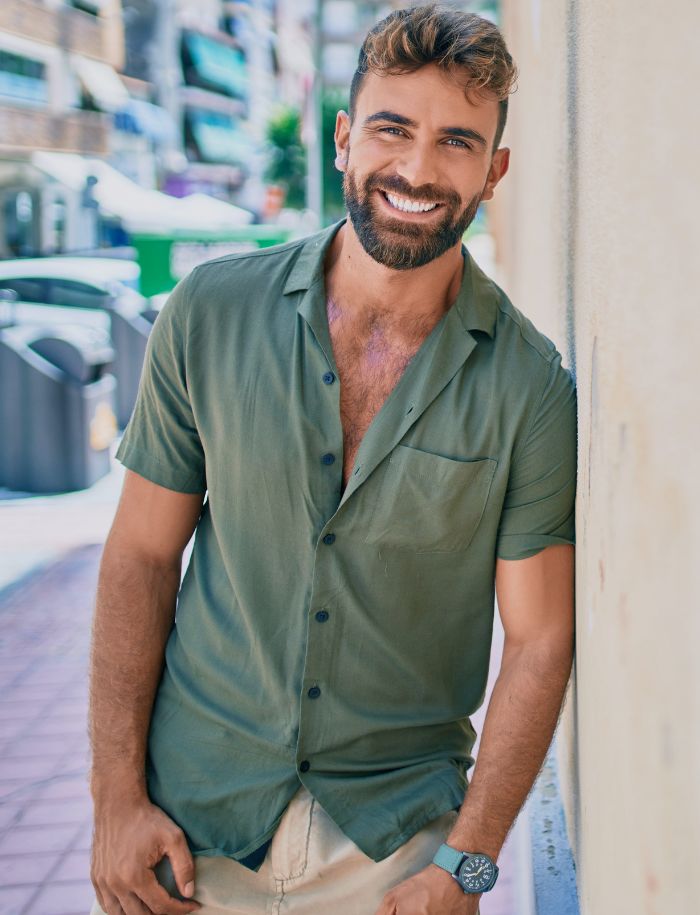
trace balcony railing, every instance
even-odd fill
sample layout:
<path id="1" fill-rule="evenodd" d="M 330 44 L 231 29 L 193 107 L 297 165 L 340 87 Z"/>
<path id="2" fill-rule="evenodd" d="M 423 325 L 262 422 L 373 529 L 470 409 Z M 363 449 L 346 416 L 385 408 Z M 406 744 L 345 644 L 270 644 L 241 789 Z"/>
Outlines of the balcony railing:
<path id="1" fill-rule="evenodd" d="M 34 150 L 49 150 L 79 153 L 87 155 L 105 155 L 108 151 L 108 139 L 109 119 L 102 114 L 75 110 L 57 114 L 31 108 L 17 108 L 0 105 L 0 153 L 27 154 Z"/>
<path id="2" fill-rule="evenodd" d="M 0 31 L 7 31 L 29 39 L 60 47 L 66 50 L 110 62 L 111 51 L 106 30 L 107 26 L 105 22 L 94 16 L 68 6 L 51 8 L 31 0 L 0 0 Z"/>

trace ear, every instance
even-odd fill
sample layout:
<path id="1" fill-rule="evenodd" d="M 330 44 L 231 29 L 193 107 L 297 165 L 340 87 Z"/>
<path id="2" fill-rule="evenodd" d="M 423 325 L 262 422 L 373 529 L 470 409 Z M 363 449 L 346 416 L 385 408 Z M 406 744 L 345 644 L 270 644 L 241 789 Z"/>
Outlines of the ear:
<path id="1" fill-rule="evenodd" d="M 337 112 L 334 138 L 336 151 L 335 166 L 340 172 L 344 171 L 348 161 L 349 151 L 350 123 L 349 115 L 343 109 Z"/>
<path id="2" fill-rule="evenodd" d="M 509 168 L 510 148 L 503 147 L 496 150 L 493 155 L 491 164 L 485 187 L 481 199 L 483 201 L 492 199 L 494 195 L 494 190 L 499 181 L 503 178 Z"/>

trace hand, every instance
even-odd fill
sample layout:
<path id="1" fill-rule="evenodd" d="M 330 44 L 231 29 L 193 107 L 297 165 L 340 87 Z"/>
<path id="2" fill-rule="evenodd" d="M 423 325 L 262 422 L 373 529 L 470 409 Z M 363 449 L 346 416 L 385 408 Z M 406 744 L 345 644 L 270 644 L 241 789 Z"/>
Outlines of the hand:
<path id="1" fill-rule="evenodd" d="M 195 900 L 180 901 L 171 896 L 157 880 L 153 868 L 167 854 L 181 896 L 188 897 L 193 895 L 195 871 L 193 859 L 182 831 L 161 809 L 146 800 L 96 805 L 92 853 L 91 879 L 101 908 L 109 915 L 183 915 L 201 908 Z"/>
<path id="2" fill-rule="evenodd" d="M 431 863 L 425 869 L 394 887 L 384 897 L 375 915 L 477 915 L 480 894 L 465 894 L 457 882 L 446 871 Z"/>

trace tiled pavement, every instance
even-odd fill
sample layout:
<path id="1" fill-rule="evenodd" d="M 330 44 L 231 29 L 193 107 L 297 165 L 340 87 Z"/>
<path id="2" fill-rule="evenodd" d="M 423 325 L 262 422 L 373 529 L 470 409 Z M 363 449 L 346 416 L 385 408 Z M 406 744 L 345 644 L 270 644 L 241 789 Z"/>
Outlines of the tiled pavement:
<path id="1" fill-rule="evenodd" d="M 87 786 L 86 677 L 90 620 L 101 546 L 86 546 L 73 549 L 63 557 L 0 592 L 0 915 L 87 915 L 93 897 L 88 875 L 91 815 Z M 496 889 L 482 898 L 480 915 L 515 915 L 515 848 L 510 838 L 498 862 L 501 870 Z M 495 678 L 500 660 L 500 627 L 496 626 L 490 686 Z M 474 720 L 477 733 L 481 730 L 486 703 Z"/>
<path id="2" fill-rule="evenodd" d="M 3 590 L 0 601 L 0 915 L 87 915 L 92 898 L 89 870 L 91 811 L 87 787 L 86 668 L 92 598 L 101 546 L 88 546 L 73 551 L 65 558 Z"/>

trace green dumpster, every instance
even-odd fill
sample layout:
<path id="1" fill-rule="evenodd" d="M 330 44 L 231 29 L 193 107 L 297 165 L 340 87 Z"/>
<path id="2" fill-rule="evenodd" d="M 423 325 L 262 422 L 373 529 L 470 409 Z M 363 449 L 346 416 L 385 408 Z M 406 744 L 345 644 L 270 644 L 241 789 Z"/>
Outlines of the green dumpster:
<path id="1" fill-rule="evenodd" d="M 241 252 L 274 245 L 288 241 L 292 236 L 292 231 L 282 226 L 261 224 L 253 224 L 209 233 L 178 231 L 167 234 L 133 233 L 132 243 L 136 249 L 141 272 L 140 281 L 140 293 L 146 297 L 169 291 L 195 266 L 204 261 L 227 254 Z"/>

